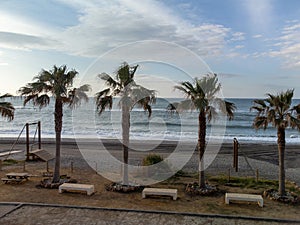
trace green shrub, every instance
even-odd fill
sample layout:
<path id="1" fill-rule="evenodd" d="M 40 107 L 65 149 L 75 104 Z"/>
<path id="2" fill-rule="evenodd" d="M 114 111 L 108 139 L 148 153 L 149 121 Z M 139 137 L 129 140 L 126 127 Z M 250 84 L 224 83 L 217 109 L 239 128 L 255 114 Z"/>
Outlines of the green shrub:
<path id="1" fill-rule="evenodd" d="M 144 158 L 142 162 L 142 166 L 148 166 L 156 164 L 162 161 L 163 161 L 163 157 L 159 156 L 161 155 L 155 154 L 150 154 L 148 155 Z"/>
<path id="2" fill-rule="evenodd" d="M 18 164 L 18 161 L 14 159 L 7 159 L 2 161 L 2 165 L 7 166 L 9 165 Z"/>

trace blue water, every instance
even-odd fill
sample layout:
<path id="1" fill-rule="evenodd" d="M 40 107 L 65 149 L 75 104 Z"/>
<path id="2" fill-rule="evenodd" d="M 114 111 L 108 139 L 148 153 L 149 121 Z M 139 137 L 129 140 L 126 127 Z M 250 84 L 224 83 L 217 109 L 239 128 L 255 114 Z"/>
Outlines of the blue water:
<path id="1" fill-rule="evenodd" d="M 197 140 L 198 124 L 198 116 L 197 112 L 186 112 L 182 114 L 171 113 L 166 110 L 168 103 L 178 101 L 178 99 L 163 99 L 159 98 L 153 108 L 152 116 L 148 119 L 148 114 L 139 108 L 134 108 L 131 113 L 131 117 L 130 138 L 138 140 Z M 64 108 L 63 126 L 62 137 L 69 138 L 121 138 L 121 112 L 116 102 L 111 111 L 105 111 L 100 117 L 95 111 L 94 101 L 91 97 L 89 103 L 84 103 L 78 108 L 73 111 L 67 107 Z M 237 107 L 233 121 L 227 121 L 226 124 L 216 122 L 212 125 L 208 125 L 207 136 L 209 138 L 222 140 L 226 142 L 232 141 L 235 136 L 239 141 L 249 142 L 258 142 L 262 143 L 271 142 L 276 142 L 276 130 L 271 126 L 266 130 L 257 130 L 253 129 L 252 124 L 256 113 L 249 110 L 254 99 L 227 99 L 235 103 Z M 9 100 L 13 103 L 16 109 L 15 114 L 15 119 L 9 122 L 0 117 L 0 137 L 17 137 L 25 124 L 26 123 L 41 121 L 42 127 L 42 137 L 54 138 L 55 134 L 54 129 L 54 106 L 52 101 L 48 107 L 41 109 L 34 106 L 30 103 L 23 107 L 23 100 L 17 97 Z M 286 129 L 286 141 L 289 143 L 300 143 L 300 132 L 296 130 Z M 30 137 L 34 137 L 36 130 L 36 126 L 30 126 Z M 295 100 L 292 104 L 299 104 L 300 100 Z M 25 132 L 21 135 L 25 137 Z M 212 129 L 217 127 L 221 129 Z"/>

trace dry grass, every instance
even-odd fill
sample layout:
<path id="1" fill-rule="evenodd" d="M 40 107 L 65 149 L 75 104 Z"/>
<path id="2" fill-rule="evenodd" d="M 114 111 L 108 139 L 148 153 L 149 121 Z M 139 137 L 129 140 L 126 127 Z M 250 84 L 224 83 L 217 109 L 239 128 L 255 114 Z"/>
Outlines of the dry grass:
<path id="1" fill-rule="evenodd" d="M 69 193 L 59 194 L 57 189 L 42 189 L 36 187 L 42 179 L 42 173 L 46 171 L 45 162 L 31 162 L 26 165 L 26 171 L 34 176 L 27 181 L 21 184 L 0 184 L 0 202 L 23 202 L 44 203 L 101 207 L 114 208 L 172 211 L 217 214 L 240 215 L 248 216 L 280 218 L 300 219 L 299 211 L 300 205 L 289 205 L 267 199 L 264 199 L 264 207 L 260 208 L 257 204 L 253 203 L 233 204 L 225 205 L 223 194 L 208 197 L 196 196 L 189 196 L 184 192 L 185 184 L 196 180 L 196 178 L 183 176 L 172 179 L 153 186 L 158 187 L 178 188 L 179 197 L 177 201 L 173 201 L 170 197 L 142 199 L 141 193 L 129 193 L 125 194 L 105 191 L 105 185 L 110 182 L 90 169 L 78 169 L 75 167 L 72 174 L 69 168 L 62 168 L 61 174 L 67 174 L 81 183 L 95 184 L 96 193 L 91 196 L 75 193 Z M 218 188 L 224 192 L 236 192 L 262 194 L 266 186 L 258 185 L 257 187 L 252 185 L 248 186 L 225 186 L 226 182 L 222 182 L 222 179 L 217 179 L 212 177 L 210 183 L 218 186 Z M 23 172 L 23 164 L 9 165 L 3 166 L 0 176 L 4 177 L 7 172 Z"/>

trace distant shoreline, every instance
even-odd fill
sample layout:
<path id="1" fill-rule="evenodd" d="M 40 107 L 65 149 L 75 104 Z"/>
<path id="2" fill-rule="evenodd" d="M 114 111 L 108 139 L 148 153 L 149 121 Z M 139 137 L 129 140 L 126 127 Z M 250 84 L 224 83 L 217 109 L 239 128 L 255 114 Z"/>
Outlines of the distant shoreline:
<path id="1" fill-rule="evenodd" d="M 106 138 L 108 137 L 101 138 L 81 137 L 77 138 L 73 137 L 62 137 L 61 141 L 63 145 L 64 144 L 68 144 L 80 142 L 97 143 L 101 142 L 105 143 L 114 142 L 120 142 L 120 140 L 116 138 Z M 133 143 L 148 143 L 152 142 L 161 143 L 178 144 L 179 140 L 167 140 L 153 139 L 149 140 L 141 139 L 139 140 L 135 139 L 131 139 L 130 142 Z M 249 145 L 274 145 L 278 146 L 276 142 L 272 142 L 270 141 L 266 142 L 248 141 L 238 140 L 240 144 Z M 6 137 L 0 136 L 0 142 L 4 144 L 14 143 L 17 139 L 17 137 Z M 42 143 L 48 143 L 50 144 L 55 143 L 55 137 L 42 137 Z M 181 140 L 180 143 L 185 143 L 196 144 L 198 140 Z M 18 141 L 19 144 L 22 144 L 26 142 L 26 138 L 22 136 Z M 223 140 L 222 145 L 230 145 L 234 142 L 227 140 Z M 299 144 L 297 143 L 288 143 L 287 141 L 286 145 L 288 145 L 295 146 L 295 145 L 299 146 Z M 219 140 L 215 142 L 210 140 L 209 144 L 220 144 Z M 30 142 L 32 142 L 32 137 L 30 137 Z M 37 138 L 34 140 L 37 141 Z"/>

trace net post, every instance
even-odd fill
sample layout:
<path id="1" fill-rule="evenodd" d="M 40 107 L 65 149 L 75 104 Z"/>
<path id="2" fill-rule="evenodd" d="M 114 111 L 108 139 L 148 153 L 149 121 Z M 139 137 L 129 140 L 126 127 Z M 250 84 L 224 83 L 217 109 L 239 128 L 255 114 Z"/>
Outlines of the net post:
<path id="1" fill-rule="evenodd" d="M 41 123 L 42 122 L 38 121 L 38 146 L 40 150 L 41 148 Z"/>
<path id="2" fill-rule="evenodd" d="M 26 123 L 25 127 L 26 125 L 26 159 L 28 162 L 30 154 L 29 151 L 30 148 L 29 144 L 30 146 L 29 139 L 29 123 Z"/>

